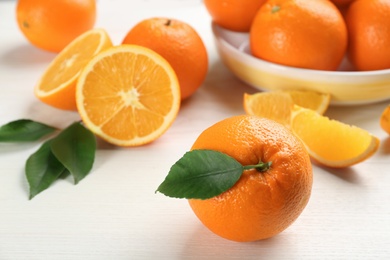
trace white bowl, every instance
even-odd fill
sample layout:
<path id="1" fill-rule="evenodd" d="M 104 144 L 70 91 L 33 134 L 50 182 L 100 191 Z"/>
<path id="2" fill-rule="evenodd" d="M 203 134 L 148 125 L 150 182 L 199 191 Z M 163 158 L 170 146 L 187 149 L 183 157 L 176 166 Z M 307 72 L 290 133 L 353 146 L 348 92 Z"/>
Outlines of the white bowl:
<path id="1" fill-rule="evenodd" d="M 311 90 L 331 94 L 331 104 L 338 105 L 357 105 L 378 102 L 390 99 L 390 69 L 373 71 L 366 71 L 362 72 L 354 71 L 349 71 L 351 68 L 345 60 L 337 71 L 328 71 L 305 69 L 291 67 L 280 65 L 262 60 L 251 55 L 249 45 L 249 34 L 230 31 L 212 23 L 212 29 L 216 46 L 219 54 L 225 65 L 240 79 L 249 85 L 259 90 L 265 91 L 272 90 L 282 90 L 294 89 Z"/>

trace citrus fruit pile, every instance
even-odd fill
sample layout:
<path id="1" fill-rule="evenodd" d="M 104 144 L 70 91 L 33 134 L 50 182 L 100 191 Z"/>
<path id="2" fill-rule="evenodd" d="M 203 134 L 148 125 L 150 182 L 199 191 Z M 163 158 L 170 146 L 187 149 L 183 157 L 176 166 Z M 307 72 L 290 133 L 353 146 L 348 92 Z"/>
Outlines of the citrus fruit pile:
<path id="1" fill-rule="evenodd" d="M 311 0 L 307 1 L 297 0 L 245 0 L 222 1 L 204 0 L 205 5 L 215 23 L 229 30 L 249 32 L 250 51 L 254 56 L 264 60 L 283 65 L 302 68 L 333 71 L 337 70 L 344 58 L 347 57 L 355 70 L 363 71 L 389 69 L 390 65 L 390 38 L 390 0 Z"/>
<path id="2" fill-rule="evenodd" d="M 323 115 L 329 104 L 329 95 L 317 93 L 309 91 L 275 91 L 273 92 L 261 92 L 250 95 L 244 93 L 244 108 L 247 114 L 268 118 L 283 124 L 302 140 L 311 157 L 320 164 L 330 167 L 339 168 L 351 166 L 369 158 L 378 150 L 380 142 L 379 139 L 363 129 L 345 124 L 336 120 L 332 120 Z M 385 111 L 382 117 L 381 123 L 384 128 L 389 125 L 389 120 L 385 119 L 390 113 Z"/>
<path id="3" fill-rule="evenodd" d="M 50 64 L 35 87 L 35 95 L 43 102 L 59 109 L 77 110 L 85 126 L 95 134 L 110 143 L 120 146 L 138 146 L 152 142 L 168 130 L 177 116 L 182 101 L 192 96 L 205 79 L 208 69 L 207 51 L 201 38 L 191 26 L 181 21 L 167 18 L 152 18 L 141 21 L 129 30 L 120 45 L 113 44 L 108 33 L 102 29 L 93 29 L 96 13 L 95 0 L 60 1 L 61 6 L 52 7 L 54 1 L 44 0 L 19 0 L 17 10 L 18 23 L 23 33 L 31 43 L 40 48 L 59 53 Z M 331 167 L 347 167 L 367 159 L 378 149 L 379 139 L 364 130 L 323 116 L 329 105 L 330 95 L 299 90 L 267 92 L 244 95 L 244 109 L 248 115 L 234 116 L 216 123 L 202 132 L 192 146 L 191 151 L 198 151 L 200 156 L 210 161 L 205 151 L 215 151 L 235 160 L 242 167 L 237 167 L 240 175 L 231 187 L 206 198 L 202 196 L 188 198 L 190 206 L 202 223 L 217 235 L 233 241 L 252 241 L 269 238 L 283 231 L 297 219 L 308 203 L 312 187 L 312 168 L 310 157 L 321 164 Z M 291 66 L 325 70 L 336 70 L 347 51 L 357 69 L 378 69 L 389 66 L 383 58 L 376 59 L 376 52 L 385 54 L 389 45 L 369 45 L 364 29 L 376 23 L 375 35 L 386 42 L 390 26 L 386 17 L 381 14 L 390 10 L 388 2 L 376 0 L 335 1 L 321 0 L 233 0 L 228 2 L 204 0 L 205 4 L 215 22 L 231 30 L 249 32 L 252 53 L 260 58 Z M 220 175 L 229 171 L 224 163 L 217 165 L 215 161 L 211 161 L 217 176 L 206 172 L 207 178 L 214 178 L 216 183 L 223 182 Z M 390 107 L 383 112 L 380 123 L 383 129 L 390 133 Z M 178 167 L 193 173 L 194 160 Z M 371 62 L 366 62 L 371 54 L 361 55 L 361 48 L 373 49 Z M 48 11 L 44 19 L 37 14 L 37 8 Z M 201 182 L 202 187 L 210 188 L 210 182 Z M 369 68 L 361 66 L 361 62 L 369 64 Z M 175 185 L 174 189 L 182 189 L 183 185 Z M 377 13 L 378 20 L 369 20 Z M 61 14 L 49 11 L 61 10 Z M 52 35 L 46 42 L 46 35 Z"/>
<path id="4" fill-rule="evenodd" d="M 205 78 L 208 68 L 208 62 L 207 51 L 202 40 L 194 29 L 189 25 L 179 20 L 164 18 L 148 18 L 131 28 L 121 44 L 114 46 L 107 32 L 102 29 L 92 29 L 85 32 L 74 39 L 60 52 L 50 64 L 35 87 L 35 94 L 41 101 L 54 107 L 67 110 L 77 110 L 86 126 L 94 133 L 110 143 L 120 146 L 136 146 L 145 144 L 153 141 L 163 134 L 172 124 L 178 113 L 181 101 L 193 95 Z"/>

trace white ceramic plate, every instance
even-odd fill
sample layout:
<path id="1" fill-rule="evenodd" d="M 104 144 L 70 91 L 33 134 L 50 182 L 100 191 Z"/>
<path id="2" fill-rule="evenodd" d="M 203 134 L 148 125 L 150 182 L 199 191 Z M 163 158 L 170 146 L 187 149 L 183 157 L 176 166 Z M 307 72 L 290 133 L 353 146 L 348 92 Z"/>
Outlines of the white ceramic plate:
<path id="1" fill-rule="evenodd" d="M 355 105 L 371 103 L 382 101 L 390 99 L 390 69 L 374 71 L 367 71 L 363 72 L 351 71 L 351 66 L 344 60 L 338 71 L 325 71 L 295 68 L 276 64 L 262 60 L 251 55 L 249 45 L 249 33 L 232 32 L 212 23 L 212 29 L 217 49 L 221 58 L 224 63 L 238 78 L 257 89 L 265 91 L 282 89 L 286 90 L 293 89 L 311 90 L 331 94 L 331 104 L 338 105 Z"/>

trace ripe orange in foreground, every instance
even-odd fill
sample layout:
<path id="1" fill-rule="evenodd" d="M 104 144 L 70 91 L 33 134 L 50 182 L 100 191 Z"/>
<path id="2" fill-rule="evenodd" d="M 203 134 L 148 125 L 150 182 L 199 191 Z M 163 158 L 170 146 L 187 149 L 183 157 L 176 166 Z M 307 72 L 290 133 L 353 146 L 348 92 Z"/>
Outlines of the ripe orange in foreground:
<path id="1" fill-rule="evenodd" d="M 357 70 L 365 71 L 368 70 L 373 70 L 390 69 L 390 0 L 355 0 L 348 8 L 345 18 L 348 30 L 349 43 L 348 52 L 348 57 Z"/>
<path id="2" fill-rule="evenodd" d="M 135 45 L 120 45 L 108 49 L 100 53 L 90 60 L 83 70 L 77 82 L 76 93 L 77 108 L 82 119 L 86 126 L 94 133 L 110 143 L 120 146 L 137 146 L 152 142 L 159 137 L 171 126 L 177 115 L 180 105 L 180 92 L 177 78 L 171 66 L 165 59 L 155 52 L 147 48 Z"/>
<path id="3" fill-rule="evenodd" d="M 50 64 L 35 87 L 35 94 L 38 99 L 47 104 L 60 109 L 69 110 L 77 110 L 75 94 L 76 82 L 81 71 L 90 59 L 98 53 L 112 46 L 111 40 L 106 32 L 101 29 L 94 29 L 84 33 L 71 42 L 68 46 L 59 53 Z"/>
<path id="4" fill-rule="evenodd" d="M 328 0 L 305 1 L 299 0 L 269 0 L 260 8 L 253 21 L 250 31 L 250 48 L 253 55 L 264 60 L 288 66 L 311 69 L 324 70 L 336 70 L 340 64 L 346 51 L 347 45 L 347 32 L 344 20 L 340 12 L 334 4 Z"/>
<path id="5" fill-rule="evenodd" d="M 291 122 L 291 129 L 302 141 L 306 147 L 310 156 L 320 164 L 330 167 L 339 168 L 348 167 L 363 161 L 369 158 L 378 150 L 380 142 L 378 138 L 374 136 L 365 130 L 355 126 L 351 126 L 335 120 L 333 120 L 321 115 L 310 109 L 303 108 L 295 105 L 292 113 Z"/>
<path id="6" fill-rule="evenodd" d="M 389 104 L 384 110 L 381 115 L 380 122 L 380 124 L 381 128 L 389 134 L 390 134 L 390 106 Z"/>
<path id="7" fill-rule="evenodd" d="M 215 23 L 225 28 L 233 31 L 248 32 L 252 23 L 254 17 L 261 6 L 266 0 L 232 0 L 228 1 L 212 0 L 204 0 L 205 7 Z"/>
<path id="8" fill-rule="evenodd" d="M 95 0 L 18 0 L 17 4 L 16 13 L 18 25 L 25 37 L 35 46 L 48 51 L 59 52 L 79 35 L 93 28 L 96 18 L 96 5 Z"/>
<path id="9" fill-rule="evenodd" d="M 150 18 L 142 21 L 135 25 L 127 34 L 123 40 L 122 44 L 134 44 L 143 46 L 151 49 L 158 53 L 170 63 L 176 73 L 179 81 L 181 93 L 181 99 L 183 100 L 191 96 L 202 84 L 206 76 L 208 69 L 208 58 L 207 51 L 202 39 L 194 29 L 190 25 L 178 20 L 166 18 Z"/>
<path id="10" fill-rule="evenodd" d="M 269 238 L 283 231 L 295 221 L 304 209 L 309 200 L 312 186 L 312 171 L 310 159 L 301 141 L 297 138 L 285 127 L 273 121 L 255 116 L 245 115 L 228 118 L 217 123 L 202 132 L 193 145 L 192 149 L 209 149 L 219 151 L 231 156 L 244 165 L 253 165 L 262 162 L 272 162 L 270 169 L 265 172 L 259 172 L 254 169 L 244 171 L 237 183 L 229 190 L 213 198 L 204 200 L 193 199 L 189 200 L 190 206 L 202 223 L 214 233 L 229 240 L 240 241 L 252 241 Z"/>

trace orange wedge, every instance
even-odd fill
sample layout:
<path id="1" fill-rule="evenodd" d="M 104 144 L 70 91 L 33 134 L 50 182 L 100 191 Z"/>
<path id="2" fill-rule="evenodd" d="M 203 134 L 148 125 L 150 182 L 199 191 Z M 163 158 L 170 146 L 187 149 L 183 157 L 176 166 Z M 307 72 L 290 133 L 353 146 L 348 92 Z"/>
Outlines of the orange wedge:
<path id="1" fill-rule="evenodd" d="M 292 112 L 291 123 L 291 129 L 303 142 L 307 149 L 310 156 L 319 163 L 329 167 L 339 168 L 351 166 L 367 159 L 375 153 L 379 147 L 379 139 L 363 129 L 345 124 L 341 122 L 327 118 L 310 109 L 303 108 L 295 105 Z"/>
<path id="2" fill-rule="evenodd" d="M 326 93 L 320 93 L 312 91 L 304 91 L 294 90 L 292 91 L 284 91 L 286 92 L 291 96 L 293 101 L 295 105 L 306 108 L 311 109 L 322 115 L 326 111 L 329 106 L 330 100 L 330 94 Z"/>
<path id="3" fill-rule="evenodd" d="M 120 146 L 136 146 L 145 144 L 153 141 L 159 137 L 171 126 L 177 115 L 180 105 L 180 90 L 177 76 L 168 62 L 157 53 L 147 48 L 135 45 L 126 45 L 126 44 L 109 48 L 95 56 L 85 67 L 79 77 L 76 89 L 76 97 L 78 110 L 85 125 L 94 133 L 110 143 Z"/>
<path id="4" fill-rule="evenodd" d="M 380 124 L 381 128 L 389 134 L 390 134 L 390 105 L 386 107 L 382 113 L 380 119 Z"/>
<path id="5" fill-rule="evenodd" d="M 76 110 L 75 90 L 77 79 L 82 69 L 93 56 L 113 45 L 107 33 L 102 29 L 92 29 L 82 34 L 65 47 L 54 59 L 50 64 L 37 84 L 34 91 L 37 98 L 43 102 L 57 108 L 67 110 Z"/>
<path id="6" fill-rule="evenodd" d="M 325 112 L 329 105 L 330 99 L 330 95 L 309 91 L 291 90 L 293 91 L 280 91 L 260 92 L 253 94 L 244 93 L 244 108 L 247 114 L 268 118 L 278 122 L 286 126 L 290 124 L 291 111 L 293 108 L 294 104 L 298 105 L 302 107 L 309 108 L 321 114 Z"/>

